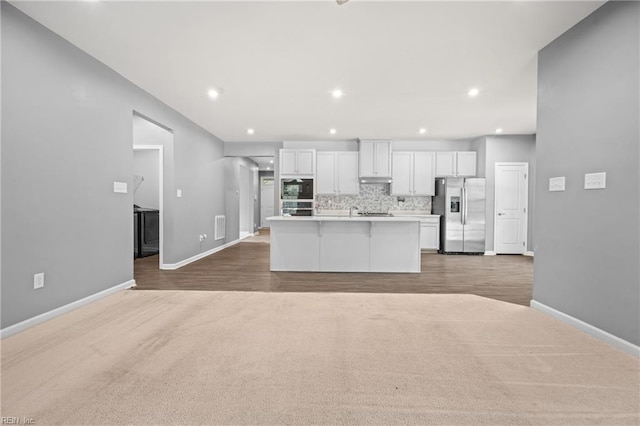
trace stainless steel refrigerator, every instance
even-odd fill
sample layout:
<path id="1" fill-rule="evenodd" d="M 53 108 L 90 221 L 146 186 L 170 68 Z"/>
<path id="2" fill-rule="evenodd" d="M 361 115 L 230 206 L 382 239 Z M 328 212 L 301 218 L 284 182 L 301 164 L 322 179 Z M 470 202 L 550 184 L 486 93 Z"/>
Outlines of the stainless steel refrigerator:
<path id="1" fill-rule="evenodd" d="M 435 196 L 433 200 L 433 213 L 441 216 L 440 223 L 440 253 L 485 253 L 485 224 L 486 220 L 485 205 L 485 188 L 486 184 L 484 178 L 452 178 L 437 178 L 435 184 Z"/>

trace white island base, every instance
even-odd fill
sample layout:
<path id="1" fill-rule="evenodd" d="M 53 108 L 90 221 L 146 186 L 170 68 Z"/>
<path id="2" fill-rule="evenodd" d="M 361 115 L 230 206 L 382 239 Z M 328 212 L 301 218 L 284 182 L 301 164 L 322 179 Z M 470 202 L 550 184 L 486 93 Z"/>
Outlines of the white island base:
<path id="1" fill-rule="evenodd" d="M 349 272 L 400 272 L 419 273 L 421 269 L 420 260 L 420 222 L 418 218 L 402 217 L 283 217 L 278 216 L 267 218 L 270 222 L 271 245 L 270 266 L 271 271 Z"/>

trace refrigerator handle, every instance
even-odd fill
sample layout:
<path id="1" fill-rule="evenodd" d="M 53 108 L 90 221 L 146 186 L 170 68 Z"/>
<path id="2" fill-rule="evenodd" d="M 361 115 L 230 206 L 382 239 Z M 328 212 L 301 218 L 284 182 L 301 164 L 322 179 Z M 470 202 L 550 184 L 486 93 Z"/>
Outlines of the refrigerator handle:
<path id="1" fill-rule="evenodd" d="M 466 188 L 462 186 L 462 224 L 466 226 L 467 214 L 467 195 Z"/>

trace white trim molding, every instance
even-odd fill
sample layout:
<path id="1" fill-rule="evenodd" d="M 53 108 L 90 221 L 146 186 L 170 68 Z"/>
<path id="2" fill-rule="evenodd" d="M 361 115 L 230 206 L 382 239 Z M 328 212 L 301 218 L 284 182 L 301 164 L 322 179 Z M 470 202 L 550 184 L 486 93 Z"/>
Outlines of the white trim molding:
<path id="1" fill-rule="evenodd" d="M 136 286 L 135 280 L 130 280 L 107 289 L 65 305 L 10 326 L 6 327 L 0 331 L 0 338 L 4 338 L 16 334 L 34 326 L 42 323 L 61 315 L 109 296 L 116 293 Z"/>
<path id="2" fill-rule="evenodd" d="M 548 315 L 575 328 L 612 346 L 636 357 L 640 358 L 640 347 L 632 343 L 622 339 L 596 327 L 576 318 L 534 300 L 531 300 L 530 307 L 538 311 Z"/>
<path id="3" fill-rule="evenodd" d="M 534 257 L 534 252 L 532 251 L 526 251 L 523 255 L 525 256 Z"/>
<path id="4" fill-rule="evenodd" d="M 497 253 L 494 251 L 485 251 L 484 254 L 486 256 L 495 256 Z"/>
<path id="5" fill-rule="evenodd" d="M 173 264 L 161 264 L 160 269 L 165 270 L 175 270 L 194 262 L 217 252 L 232 246 L 242 241 L 242 239 L 238 239 L 233 241 L 198 254 Z"/>

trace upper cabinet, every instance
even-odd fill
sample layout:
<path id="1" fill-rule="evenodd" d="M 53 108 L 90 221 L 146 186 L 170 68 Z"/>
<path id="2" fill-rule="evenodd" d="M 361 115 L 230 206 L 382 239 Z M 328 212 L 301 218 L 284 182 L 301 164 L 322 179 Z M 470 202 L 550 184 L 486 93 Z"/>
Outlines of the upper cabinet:
<path id="1" fill-rule="evenodd" d="M 436 152 L 436 171 L 435 176 L 442 177 L 455 176 L 453 177 L 476 176 L 476 151 L 463 151 L 461 152 Z"/>
<path id="2" fill-rule="evenodd" d="M 358 171 L 358 152 L 327 152 L 321 151 L 316 154 L 317 161 L 316 178 L 316 194 L 358 194 L 359 190 Z"/>
<path id="3" fill-rule="evenodd" d="M 465 151 L 463 152 L 457 152 L 457 176 L 476 176 L 476 151 Z"/>
<path id="4" fill-rule="evenodd" d="M 391 185 L 391 195 L 426 196 L 430 196 L 435 195 L 435 152 L 395 152 L 392 154 L 393 162 L 393 181 Z"/>
<path id="5" fill-rule="evenodd" d="M 360 140 L 359 173 L 360 178 L 368 178 L 391 179 L 391 142 L 387 140 Z"/>
<path id="6" fill-rule="evenodd" d="M 280 149 L 280 176 L 284 177 L 293 176 L 299 176 L 312 177 L 315 175 L 316 151 L 313 149 Z"/>

